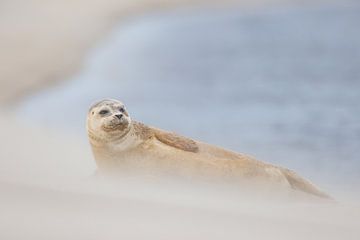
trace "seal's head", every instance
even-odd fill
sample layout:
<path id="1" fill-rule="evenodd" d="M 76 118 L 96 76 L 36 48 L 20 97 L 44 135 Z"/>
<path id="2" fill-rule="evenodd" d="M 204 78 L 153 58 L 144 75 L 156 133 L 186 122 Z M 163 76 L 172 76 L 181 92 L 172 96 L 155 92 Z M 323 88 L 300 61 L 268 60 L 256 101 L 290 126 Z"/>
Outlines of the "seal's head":
<path id="1" fill-rule="evenodd" d="M 90 139 L 98 141 L 110 141 L 124 137 L 130 130 L 131 124 L 131 119 L 123 103 L 117 100 L 109 99 L 105 99 L 94 104 L 90 107 L 87 118 L 87 129 Z"/>

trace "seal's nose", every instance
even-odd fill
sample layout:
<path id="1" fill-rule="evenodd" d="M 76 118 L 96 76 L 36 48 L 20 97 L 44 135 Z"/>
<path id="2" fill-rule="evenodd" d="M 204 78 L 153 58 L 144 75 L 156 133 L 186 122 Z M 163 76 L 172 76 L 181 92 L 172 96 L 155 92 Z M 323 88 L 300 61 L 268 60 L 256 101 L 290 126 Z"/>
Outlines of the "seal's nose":
<path id="1" fill-rule="evenodd" d="M 118 117 L 116 118 L 121 119 L 123 116 L 123 114 L 116 114 L 115 117 Z"/>

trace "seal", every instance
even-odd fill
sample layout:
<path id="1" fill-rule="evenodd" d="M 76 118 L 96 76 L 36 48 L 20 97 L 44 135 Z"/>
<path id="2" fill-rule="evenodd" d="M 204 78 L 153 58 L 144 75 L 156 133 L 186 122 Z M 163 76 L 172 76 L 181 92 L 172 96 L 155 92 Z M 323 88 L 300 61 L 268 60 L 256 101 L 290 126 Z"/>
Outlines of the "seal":
<path id="1" fill-rule="evenodd" d="M 239 182 L 250 181 L 260 181 L 288 187 L 303 192 L 325 198 L 329 197 L 326 193 L 322 192 L 310 182 L 301 177 L 293 171 L 256 160 L 252 157 L 184 137 L 174 133 L 151 127 L 139 122 L 132 120 L 123 103 L 117 100 L 106 99 L 96 103 L 90 107 L 87 117 L 87 131 L 92 149 L 99 172 L 113 174 L 134 172 L 150 174 L 164 174 L 189 178 L 203 177 L 212 178 L 221 178 L 233 181 L 238 178 Z"/>

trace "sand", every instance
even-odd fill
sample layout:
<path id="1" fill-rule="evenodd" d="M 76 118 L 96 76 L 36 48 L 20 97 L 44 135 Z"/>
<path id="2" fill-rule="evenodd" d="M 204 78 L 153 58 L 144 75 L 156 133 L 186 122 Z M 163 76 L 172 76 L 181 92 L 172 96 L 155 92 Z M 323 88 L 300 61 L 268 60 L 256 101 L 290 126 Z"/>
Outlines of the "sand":
<path id="1" fill-rule="evenodd" d="M 139 181 L 126 180 L 114 184 L 107 181 L 95 181 L 91 176 L 96 169 L 85 134 L 81 136 L 62 133 L 61 129 L 49 129 L 27 125 L 19 122 L 11 109 L 12 104 L 40 88 L 54 84 L 72 74 L 79 69 L 88 49 L 101 39 L 114 23 L 127 17 L 147 11 L 189 4 L 190 1 L 169 1 L 153 0 L 129 1 L 101 0 L 51 1 L 33 0 L 29 1 L 1 1 L 0 6 L 0 115 L 1 148 L 0 155 L 0 239 L 185 239 L 221 239 L 225 238 L 270 239 L 359 239 L 360 208 L 355 198 L 343 198 L 338 202 L 268 202 L 263 199 L 248 199 L 230 189 L 214 188 L 209 187 L 201 188 L 180 184 L 146 183 Z M 276 1 L 263 1 L 270 4 Z M 195 1 L 199 3 L 209 1 Z"/>

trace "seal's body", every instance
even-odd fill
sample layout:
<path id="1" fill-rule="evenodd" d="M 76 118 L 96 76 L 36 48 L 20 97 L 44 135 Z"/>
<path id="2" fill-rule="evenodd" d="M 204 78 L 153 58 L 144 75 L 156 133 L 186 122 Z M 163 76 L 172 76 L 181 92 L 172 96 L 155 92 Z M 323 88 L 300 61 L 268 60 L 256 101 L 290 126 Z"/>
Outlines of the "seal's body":
<path id="1" fill-rule="evenodd" d="M 116 174 L 120 173 L 137 172 L 143 174 L 163 174 L 188 178 L 222 179 L 232 181 L 238 181 L 265 182 L 298 190 L 322 197 L 328 197 L 309 182 L 298 176 L 295 172 L 256 160 L 251 157 L 177 135 L 177 134 L 150 127 L 136 121 L 132 121 L 123 104 L 115 100 L 102 100 L 90 108 L 87 120 L 87 128 L 90 141 L 97 165 L 100 172 Z"/>

